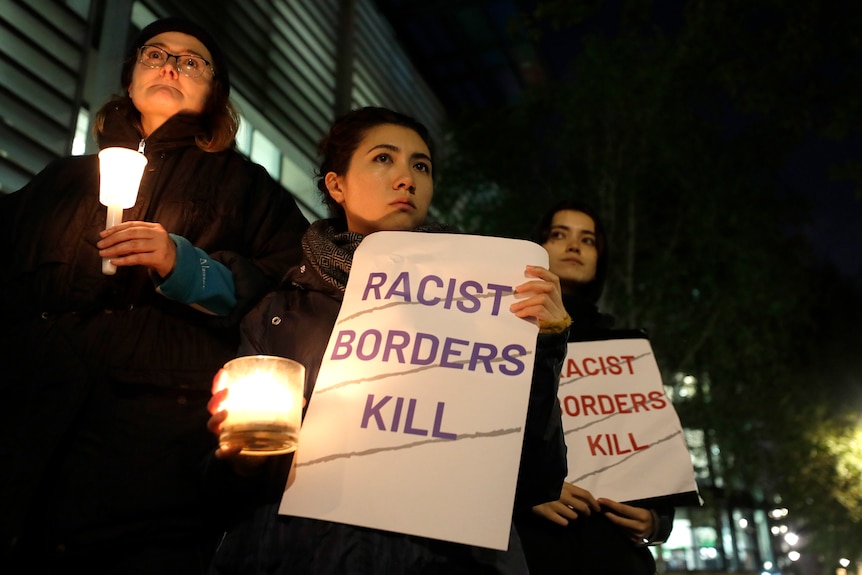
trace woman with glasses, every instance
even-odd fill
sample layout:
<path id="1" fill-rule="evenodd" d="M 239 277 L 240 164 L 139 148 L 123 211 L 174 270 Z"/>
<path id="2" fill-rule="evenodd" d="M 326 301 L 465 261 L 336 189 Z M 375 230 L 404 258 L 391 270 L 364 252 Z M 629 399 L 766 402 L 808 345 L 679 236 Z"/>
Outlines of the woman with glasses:
<path id="1" fill-rule="evenodd" d="M 239 319 L 271 288 L 299 255 L 299 240 L 308 224 L 292 197 L 259 167 L 234 150 L 238 118 L 229 100 L 230 85 L 227 59 L 212 36 L 192 22 L 170 17 L 148 25 L 131 44 L 120 75 L 123 94 L 107 103 L 97 114 L 94 133 L 101 148 L 117 146 L 139 151 L 148 158 L 136 202 L 120 224 L 105 230 L 106 208 L 99 203 L 99 161 L 96 155 L 61 159 L 50 164 L 20 191 L 0 197 L 0 245 L 6 258 L 0 272 L 0 347 L 5 414 L 0 432 L 0 510 L 0 572 L 54 572 L 194 574 L 203 571 L 215 542 L 197 487 L 200 462 L 217 444 L 205 428 L 212 376 L 237 352 Z M 103 257 L 117 266 L 113 275 L 102 274 Z"/>

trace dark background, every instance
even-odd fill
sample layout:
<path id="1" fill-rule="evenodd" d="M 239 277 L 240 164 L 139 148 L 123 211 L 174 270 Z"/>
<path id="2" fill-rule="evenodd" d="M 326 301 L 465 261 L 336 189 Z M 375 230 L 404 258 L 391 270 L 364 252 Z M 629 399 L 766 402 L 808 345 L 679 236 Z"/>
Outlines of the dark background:
<path id="1" fill-rule="evenodd" d="M 650 26 L 672 37 L 686 26 L 686 13 L 698 3 L 677 1 L 625 2 L 621 0 L 564 2 L 546 2 L 507 0 L 377 0 L 421 72 L 440 97 L 457 122 L 478 112 L 516 105 L 526 92 L 537 86 L 564 79 L 582 52 L 584 38 L 594 35 L 610 38 L 620 34 L 625 11 L 637 4 L 645 15 L 644 33 L 651 33 Z M 858 107 L 844 121 L 849 132 L 837 140 L 828 138 L 816 122 L 805 128 L 806 136 L 785 156 L 780 175 L 787 187 L 800 191 L 809 204 L 806 222 L 800 223 L 819 256 L 834 264 L 848 277 L 862 274 L 862 200 L 858 163 L 862 154 Z M 859 45 L 860 5 L 854 2 L 830 2 L 825 9 L 806 14 L 806 2 L 759 2 L 748 2 L 749 9 L 739 11 L 752 30 L 752 61 L 758 58 L 759 43 L 755 39 L 758 33 L 775 34 L 772 28 L 791 27 L 802 21 L 811 27 L 803 42 L 792 47 L 796 52 L 781 57 L 800 60 L 799 83 L 818 83 L 823 92 L 817 101 L 799 102 L 799 106 L 821 106 L 827 114 L 830 107 L 860 95 L 862 62 Z M 829 173 L 841 162 L 856 162 L 855 180 Z M 733 37 L 718 30 L 702 41 L 719 44 Z M 740 121 L 739 111 L 724 109 L 729 127 Z M 789 100 L 801 95 L 790 92 L 781 96 Z M 738 9 L 740 3 L 730 2 L 728 11 Z M 776 93 L 787 87 L 775 85 Z"/>
<path id="2" fill-rule="evenodd" d="M 526 238 L 538 215 L 558 198 L 575 197 L 597 206 L 609 231 L 611 267 L 601 306 L 616 316 L 618 327 L 646 328 L 684 427 L 702 430 L 706 439 L 699 490 L 716 517 L 786 506 L 806 560 L 782 566 L 785 573 L 831 573 L 839 556 L 862 561 L 862 329 L 862 2 L 810 2 L 806 0 L 524 0 L 377 0 L 421 72 L 440 95 L 452 119 L 433 200 L 441 215 L 469 231 Z M 783 543 L 776 537 L 771 543 L 784 562 Z M 681 397 L 683 375 L 695 383 Z"/>

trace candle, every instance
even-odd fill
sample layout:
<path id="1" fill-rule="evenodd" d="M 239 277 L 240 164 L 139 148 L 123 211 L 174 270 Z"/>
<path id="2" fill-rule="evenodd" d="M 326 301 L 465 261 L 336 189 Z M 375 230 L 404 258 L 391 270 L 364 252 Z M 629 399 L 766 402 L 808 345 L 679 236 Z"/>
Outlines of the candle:
<path id="1" fill-rule="evenodd" d="M 251 455 L 271 455 L 290 452 L 296 449 L 301 424 L 303 392 L 305 381 L 305 367 L 294 360 L 275 356 L 258 355 L 240 357 L 226 363 L 217 384 L 228 389 L 227 395 L 220 407 L 228 413 L 220 435 L 220 445 L 242 446 L 241 453 Z"/>
<path id="2" fill-rule="evenodd" d="M 135 204 L 142 174 L 147 161 L 144 155 L 132 149 L 116 147 L 102 149 L 98 154 L 100 167 L 100 204 L 107 206 L 106 229 L 122 222 L 123 209 L 131 208 Z M 102 267 L 102 272 L 107 275 L 112 275 L 116 273 L 116 267 L 107 258 L 103 258 Z"/>

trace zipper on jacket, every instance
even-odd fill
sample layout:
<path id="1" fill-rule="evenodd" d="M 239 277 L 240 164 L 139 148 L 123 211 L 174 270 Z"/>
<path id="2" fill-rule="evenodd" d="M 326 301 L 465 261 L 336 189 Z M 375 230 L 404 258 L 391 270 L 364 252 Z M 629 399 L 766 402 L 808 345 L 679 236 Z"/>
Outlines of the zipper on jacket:
<path id="1" fill-rule="evenodd" d="M 141 139 L 137 151 L 142 154 L 144 154 L 145 148 L 145 139 Z"/>

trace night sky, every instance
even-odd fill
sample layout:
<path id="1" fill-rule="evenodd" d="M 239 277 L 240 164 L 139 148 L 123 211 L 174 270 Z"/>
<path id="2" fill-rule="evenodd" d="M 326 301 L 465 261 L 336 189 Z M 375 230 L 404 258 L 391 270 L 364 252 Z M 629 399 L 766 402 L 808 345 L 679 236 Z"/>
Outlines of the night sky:
<path id="1" fill-rule="evenodd" d="M 478 107 L 501 105 L 501 97 L 513 101 L 527 86 L 523 82 L 519 89 L 511 79 L 512 69 L 496 68 L 487 62 L 509 61 L 511 65 L 525 66 L 525 37 L 511 33 L 511 22 L 520 9 L 530 10 L 536 6 L 537 0 L 490 0 L 469 3 L 445 2 L 430 5 L 420 0 L 380 0 L 380 5 L 393 23 L 397 34 L 412 54 L 419 70 L 435 88 L 448 108 L 456 113 L 465 102 Z M 811 240 L 816 255 L 836 266 L 843 275 L 862 278 L 862 189 L 850 181 L 837 181 L 828 174 L 835 161 L 862 160 L 862 135 L 858 126 L 849 128 L 856 135 L 839 144 L 813 135 L 788 160 L 780 175 L 783 184 L 801 193 L 810 203 L 810 222 L 804 226 L 804 232 Z M 618 31 L 624 0 L 604 0 L 583 4 L 597 7 L 582 23 L 559 28 L 545 27 L 536 49 L 536 65 L 546 77 L 558 76 L 568 69 L 582 47 L 581 40 L 587 34 L 614 36 Z M 826 66 L 847 66 L 846 61 L 857 62 L 851 81 L 862 90 L 862 52 L 857 49 L 850 57 L 840 52 L 839 43 L 831 40 L 830 35 L 851 33 L 862 44 L 857 33 L 862 27 L 862 3 L 838 3 L 816 13 L 822 19 L 810 25 L 824 38 L 815 49 Z M 681 7 L 686 3 L 658 2 L 652 5 L 652 22 L 664 32 L 673 35 L 685 25 Z M 767 22 L 773 19 L 774 4 L 763 0 L 756 7 Z M 797 55 L 802 61 L 813 47 L 808 46 Z M 837 20 L 843 21 L 843 30 L 835 31 Z M 789 2 L 797 7 L 805 4 Z"/>
<path id="2" fill-rule="evenodd" d="M 837 159 L 862 158 L 862 139 L 838 144 L 818 139 L 813 139 L 799 150 L 796 155 L 790 159 L 783 175 L 788 186 L 797 188 L 811 201 L 810 224 L 804 228 L 817 254 L 837 267 L 842 274 L 848 277 L 862 277 L 862 200 L 857 195 L 852 183 L 845 181 L 836 181 L 829 176 L 829 164 Z"/>

